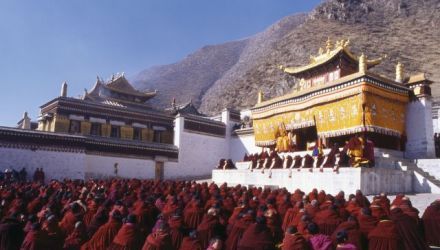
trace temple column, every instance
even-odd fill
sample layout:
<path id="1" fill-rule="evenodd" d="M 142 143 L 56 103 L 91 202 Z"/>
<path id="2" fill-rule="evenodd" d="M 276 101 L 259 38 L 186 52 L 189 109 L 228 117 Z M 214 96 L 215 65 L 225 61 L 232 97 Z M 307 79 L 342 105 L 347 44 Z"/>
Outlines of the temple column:
<path id="1" fill-rule="evenodd" d="M 414 93 L 407 106 L 406 119 L 406 129 L 407 139 L 405 157 L 413 159 L 428 158 L 435 158 L 435 148 L 433 134 L 432 109 L 432 98 L 429 85 L 432 83 L 429 80 L 424 79 L 407 85 Z"/>

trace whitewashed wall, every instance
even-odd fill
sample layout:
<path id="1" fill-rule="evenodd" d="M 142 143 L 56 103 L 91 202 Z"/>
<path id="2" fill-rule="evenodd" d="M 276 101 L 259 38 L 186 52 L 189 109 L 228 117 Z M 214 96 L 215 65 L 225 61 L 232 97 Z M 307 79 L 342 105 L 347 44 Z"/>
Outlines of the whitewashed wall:
<path id="1" fill-rule="evenodd" d="M 0 147 L 0 170 L 3 171 L 8 168 L 9 169 L 21 170 L 22 166 L 26 168 L 28 174 L 28 178 L 32 178 L 36 168 L 43 168 L 45 174 L 46 180 L 55 179 L 71 178 L 72 179 L 82 179 L 84 175 L 85 155 L 83 152 L 64 152 L 41 150 L 37 149 L 35 150 L 20 148 L 10 148 Z"/>
<path id="2" fill-rule="evenodd" d="M 184 117 L 177 117 L 175 120 L 174 140 L 175 144 L 179 149 L 178 163 L 167 162 L 165 165 L 165 169 L 164 173 L 166 178 L 183 178 L 193 176 L 210 176 L 212 170 L 218 163 L 219 159 L 224 158 L 228 158 L 229 154 L 229 144 L 226 137 L 219 137 L 186 131 L 183 129 L 184 123 Z"/>
<path id="3" fill-rule="evenodd" d="M 242 161 L 243 158 L 245 153 L 249 154 L 250 153 L 256 153 L 261 151 L 261 148 L 255 146 L 255 141 L 254 134 L 250 134 L 246 135 L 242 135 L 236 136 L 231 137 L 230 153 L 230 157 L 233 161 L 234 162 L 238 161 Z"/>
<path id="4" fill-rule="evenodd" d="M 407 104 L 406 115 L 406 125 L 407 141 L 406 148 L 405 157 L 412 158 L 433 158 L 435 155 L 435 151 L 433 139 L 432 105 L 431 99 L 427 98 L 421 98 L 417 101 L 413 101 Z"/>
<path id="5" fill-rule="evenodd" d="M 154 160 L 119 157 L 110 156 L 90 155 L 86 155 L 85 170 L 85 178 L 96 178 L 101 179 L 115 177 L 130 178 L 153 179 L 155 178 L 155 162 Z M 118 167 L 117 176 L 114 170 L 115 170 L 114 166 L 116 163 Z"/>

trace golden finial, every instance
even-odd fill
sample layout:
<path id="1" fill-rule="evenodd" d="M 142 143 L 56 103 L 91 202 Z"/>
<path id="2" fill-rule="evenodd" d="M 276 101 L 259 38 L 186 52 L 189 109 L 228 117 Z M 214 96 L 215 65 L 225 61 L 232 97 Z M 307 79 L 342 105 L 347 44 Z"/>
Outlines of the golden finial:
<path id="1" fill-rule="evenodd" d="M 324 49 L 321 47 L 320 47 L 318 52 L 320 56 L 321 55 L 324 53 Z"/>
<path id="2" fill-rule="evenodd" d="M 404 71 L 403 67 L 404 65 L 398 61 L 397 65 L 396 66 L 396 77 L 395 81 L 401 83 L 403 82 L 403 75 L 404 75 L 403 71 Z"/>
<path id="3" fill-rule="evenodd" d="M 362 53 L 359 58 L 359 72 L 361 73 L 365 73 L 367 70 L 366 56 Z"/>
<path id="4" fill-rule="evenodd" d="M 263 93 L 260 89 L 258 92 L 258 98 L 257 103 L 262 103 L 263 101 Z"/>
<path id="5" fill-rule="evenodd" d="M 344 48 L 349 46 L 350 42 L 350 40 L 348 39 L 346 40 L 345 40 L 342 46 L 344 47 Z"/>
<path id="6" fill-rule="evenodd" d="M 326 52 L 329 53 L 332 49 L 332 42 L 331 41 L 329 36 L 326 42 Z"/>

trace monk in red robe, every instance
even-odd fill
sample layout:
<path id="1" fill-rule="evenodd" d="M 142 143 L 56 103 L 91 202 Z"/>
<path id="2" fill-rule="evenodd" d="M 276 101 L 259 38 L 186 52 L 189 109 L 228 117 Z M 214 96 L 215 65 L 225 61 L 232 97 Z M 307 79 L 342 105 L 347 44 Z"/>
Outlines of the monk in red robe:
<path id="1" fill-rule="evenodd" d="M 289 226 L 286 231 L 283 241 L 281 245 L 281 250 L 309 250 L 310 248 L 309 242 L 305 239 L 303 235 L 299 233 L 295 227 L 291 226 Z"/>
<path id="2" fill-rule="evenodd" d="M 266 221 L 265 217 L 257 217 L 256 222 L 248 227 L 244 233 L 243 236 L 239 242 L 237 249 L 240 250 L 274 250 L 275 246 L 270 229 L 266 225 Z"/>
<path id="3" fill-rule="evenodd" d="M 440 200 L 436 200 L 427 207 L 422 217 L 423 225 L 424 226 L 425 238 L 428 244 L 435 246 L 440 246 Z"/>
<path id="4" fill-rule="evenodd" d="M 345 231 L 347 234 L 347 238 L 345 241 L 346 243 L 350 243 L 354 245 L 358 249 L 362 249 L 361 246 L 361 232 L 360 232 L 358 223 L 356 221 L 355 217 L 351 216 L 350 216 L 347 221 L 343 222 L 337 227 L 335 231 L 332 235 L 331 237 L 334 244 L 335 245 L 337 245 L 337 234 L 342 231 Z"/>
<path id="5" fill-rule="evenodd" d="M 18 215 L 14 214 L 13 215 L 7 218 L 3 219 L 2 223 L 0 225 L 0 250 L 15 250 L 19 249 L 21 244 L 24 237 L 24 234 L 21 226 L 17 218 Z"/>
<path id="6" fill-rule="evenodd" d="M 204 214 L 204 210 L 203 205 L 202 205 L 200 200 L 195 198 L 190 202 L 188 203 L 184 210 L 184 222 L 188 228 L 194 228 L 195 230 L 202 220 Z"/>
<path id="7" fill-rule="evenodd" d="M 331 250 L 333 246 L 331 239 L 328 235 L 323 234 L 319 233 L 320 229 L 318 228 L 317 224 L 312 222 L 308 226 L 307 230 L 309 234 L 308 238 L 312 249 L 327 250 Z"/>
<path id="8" fill-rule="evenodd" d="M 157 229 L 149 235 L 148 235 L 142 248 L 142 250 L 173 250 L 174 248 L 173 249 L 171 238 L 169 234 L 168 225 L 165 223 L 160 223 L 157 227 Z"/>
<path id="9" fill-rule="evenodd" d="M 225 250 L 235 250 L 237 249 L 239 240 L 241 239 L 244 233 L 249 226 L 254 223 L 253 212 L 251 209 L 244 214 L 241 214 L 232 227 L 228 235 L 227 239 L 225 243 Z"/>
<path id="10" fill-rule="evenodd" d="M 381 220 L 374 229 L 372 229 L 368 235 L 368 249 L 373 250 L 398 250 L 403 249 L 402 241 L 399 235 L 396 227 L 393 221 L 389 220 Z"/>
<path id="11" fill-rule="evenodd" d="M 196 230 L 192 230 L 187 237 L 184 237 L 181 245 L 179 249 L 180 250 L 203 250 L 202 246 L 198 238 Z"/>
<path id="12" fill-rule="evenodd" d="M 368 245 L 368 236 L 371 231 L 375 228 L 379 220 L 376 217 L 372 216 L 371 211 L 369 208 L 362 208 L 360 213 L 357 218 L 358 219 L 359 227 L 361 234 L 361 243 L 364 248 Z"/>
<path id="13" fill-rule="evenodd" d="M 143 243 L 144 238 L 142 238 L 141 234 L 136 224 L 136 217 L 134 214 L 130 214 L 127 218 L 126 222 L 119 230 L 109 247 L 108 250 L 139 250 Z"/>
<path id="14" fill-rule="evenodd" d="M 93 236 L 89 241 L 82 245 L 81 250 L 105 250 L 109 247 L 122 225 L 121 224 L 122 219 L 121 214 L 118 210 L 114 210 L 108 222 L 99 228 Z"/>
<path id="15" fill-rule="evenodd" d="M 50 243 L 47 239 L 47 235 L 45 231 L 41 230 L 41 225 L 38 223 L 34 223 L 31 229 L 27 234 L 22 244 L 20 249 L 23 250 L 40 250 L 49 249 L 50 247 Z"/>
<path id="16" fill-rule="evenodd" d="M 401 209 L 397 207 L 392 207 L 390 213 L 390 217 L 395 224 L 400 237 L 403 241 L 404 249 L 408 250 L 413 249 L 421 249 L 419 250 L 429 249 L 429 248 L 425 241 L 419 228 L 412 218 L 408 215 L 403 213 Z"/>
<path id="17" fill-rule="evenodd" d="M 336 206 L 332 206 L 327 209 L 319 212 L 318 212 L 313 219 L 319 228 L 320 232 L 321 233 L 329 236 L 332 235 L 338 226 L 342 221 L 342 220 L 339 216 Z"/>
<path id="18" fill-rule="evenodd" d="M 87 240 L 87 235 L 86 231 L 85 226 L 82 222 L 78 221 L 75 225 L 75 227 L 72 233 L 65 238 L 63 249 L 66 250 L 80 250 L 82 244 L 84 244 Z"/>
<path id="19" fill-rule="evenodd" d="M 49 241 L 51 245 L 51 249 L 61 249 L 63 248 L 64 240 L 66 236 L 62 229 L 59 226 L 55 216 L 51 215 L 43 225 L 43 230 L 45 230 L 48 236 L 48 241 Z"/>
<path id="20" fill-rule="evenodd" d="M 62 229 L 65 235 L 68 235 L 72 233 L 75 227 L 75 223 L 78 221 L 82 221 L 82 217 L 81 208 L 76 202 L 70 205 L 70 209 L 66 211 L 62 219 L 59 223 L 60 228 Z"/>
<path id="21" fill-rule="evenodd" d="M 215 235 L 216 231 L 221 227 L 219 220 L 218 214 L 218 210 L 214 208 L 210 208 L 207 213 L 203 218 L 202 221 L 197 228 L 198 235 L 203 248 L 209 247 L 208 246 L 209 242 L 211 238 Z"/>
<path id="22" fill-rule="evenodd" d="M 179 249 L 181 244 L 184 237 L 183 219 L 179 213 L 175 213 L 175 214 L 171 216 L 168 220 L 168 222 L 170 230 L 170 234 L 173 248 L 175 249 Z"/>

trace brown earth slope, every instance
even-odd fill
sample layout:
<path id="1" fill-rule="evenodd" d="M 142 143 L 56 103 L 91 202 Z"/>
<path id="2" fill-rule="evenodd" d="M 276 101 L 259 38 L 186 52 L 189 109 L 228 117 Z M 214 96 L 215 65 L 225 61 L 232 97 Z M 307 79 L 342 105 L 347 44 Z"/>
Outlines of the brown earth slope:
<path id="1" fill-rule="evenodd" d="M 190 95 L 203 113 L 215 113 L 226 107 L 247 108 L 255 104 L 258 90 L 263 90 L 267 98 L 280 95 L 290 91 L 295 84 L 295 79 L 285 75 L 278 69 L 278 65 L 296 66 L 306 64 L 310 55 L 315 54 L 329 37 L 333 40 L 350 38 L 352 51 L 359 53 L 363 52 L 372 58 L 387 54 L 387 60 L 372 70 L 394 78 L 394 68 L 397 61 L 403 62 L 407 75 L 420 72 L 427 72 L 429 77 L 434 81 L 433 92 L 434 97 L 440 97 L 440 0 L 329 0 L 322 3 L 307 15 L 294 15 L 283 19 L 263 32 L 245 40 L 208 47 L 216 53 L 207 53 L 201 50 L 175 64 L 162 66 L 162 70 L 148 70 L 149 74 L 140 74 L 136 79 L 137 85 L 146 88 L 156 85 L 164 89 L 157 97 L 160 101 L 164 98 L 169 102 L 171 96 L 181 96 L 183 102 Z M 195 54 L 204 65 L 186 62 Z M 206 71 L 202 68 L 206 65 L 220 65 L 217 70 Z M 235 49 L 228 48 L 235 43 Z M 179 91 L 186 93 L 182 96 Z"/>

